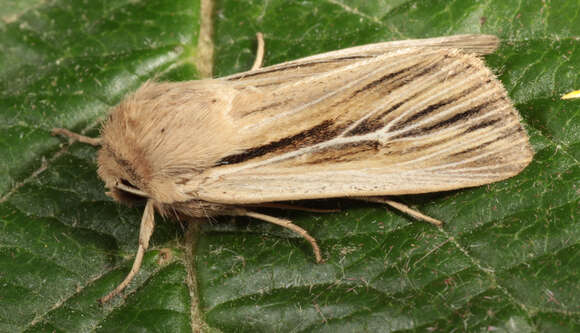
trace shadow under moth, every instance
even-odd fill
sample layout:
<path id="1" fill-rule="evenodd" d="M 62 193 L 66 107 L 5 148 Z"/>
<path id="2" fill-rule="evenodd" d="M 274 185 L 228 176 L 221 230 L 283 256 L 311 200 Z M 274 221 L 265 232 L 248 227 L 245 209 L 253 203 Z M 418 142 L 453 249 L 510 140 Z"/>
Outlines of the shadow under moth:
<path id="1" fill-rule="evenodd" d="M 154 228 L 154 212 L 179 219 L 211 217 L 220 215 L 246 216 L 276 224 L 298 233 L 311 244 L 317 263 L 323 260 L 316 241 L 307 231 L 287 220 L 254 212 L 256 206 L 291 200 L 344 197 L 384 202 L 417 218 L 439 225 L 439 221 L 380 196 L 426 193 L 477 186 L 503 180 L 520 173 L 530 162 L 534 154 L 518 115 L 502 85 L 479 57 L 493 52 L 499 44 L 497 37 L 489 35 L 465 35 L 370 44 L 317 55 L 260 69 L 264 43 L 259 33 L 258 58 L 252 70 L 221 78 L 182 82 L 147 82 L 115 107 L 102 126 L 100 138 L 88 138 L 59 128 L 54 131 L 80 141 L 100 146 L 98 157 L 98 173 L 113 199 L 123 203 L 146 202 L 140 228 L 138 251 L 131 270 L 123 282 L 99 301 L 106 302 L 121 292 L 138 272 Z"/>

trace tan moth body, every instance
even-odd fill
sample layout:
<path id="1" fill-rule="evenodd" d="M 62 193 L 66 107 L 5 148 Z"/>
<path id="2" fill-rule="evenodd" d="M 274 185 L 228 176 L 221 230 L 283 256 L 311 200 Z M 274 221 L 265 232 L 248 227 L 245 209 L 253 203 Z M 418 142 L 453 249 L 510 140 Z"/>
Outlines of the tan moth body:
<path id="1" fill-rule="evenodd" d="M 503 87 L 478 56 L 493 52 L 499 43 L 496 37 L 487 35 L 462 35 L 448 37 L 374 44 L 327 53 L 217 79 L 168 83 L 148 82 L 114 109 L 102 130 L 98 172 L 115 199 L 124 202 L 137 200 L 148 201 L 140 238 L 141 257 L 153 230 L 153 210 L 178 217 L 206 217 L 218 215 L 247 215 L 289 228 L 310 240 L 318 261 L 322 259 L 316 241 L 304 230 L 288 221 L 252 212 L 248 205 L 289 200 L 340 197 L 367 197 L 434 192 L 488 184 L 514 176 L 528 165 L 533 155 L 525 130 Z M 131 275 L 105 301 L 123 289 L 131 279 Z M 134 264 L 133 274 L 140 268 Z"/>

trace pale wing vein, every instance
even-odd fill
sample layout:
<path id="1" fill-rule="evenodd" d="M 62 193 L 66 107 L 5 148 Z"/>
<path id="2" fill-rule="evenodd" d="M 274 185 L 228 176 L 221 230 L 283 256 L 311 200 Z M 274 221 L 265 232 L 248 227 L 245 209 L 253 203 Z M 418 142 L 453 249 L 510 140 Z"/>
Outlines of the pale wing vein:
<path id="1" fill-rule="evenodd" d="M 301 90 L 308 86 L 310 82 L 323 80 L 328 77 L 337 75 L 363 67 L 367 67 L 372 63 L 383 63 L 391 58 L 399 59 L 389 64 L 394 68 L 399 65 L 409 63 L 409 67 L 413 65 L 412 59 L 424 58 L 425 54 L 412 55 L 406 58 L 402 57 L 399 51 L 395 54 L 390 54 L 378 57 L 363 60 L 334 70 L 329 72 L 319 74 L 300 81 L 291 83 L 278 89 L 276 93 L 281 94 L 284 90 L 291 89 L 295 89 L 297 84 Z M 253 124 L 245 127 L 245 129 L 251 129 L 269 123 L 275 122 L 281 118 L 285 118 L 291 115 L 308 109 L 332 96 L 338 95 L 344 92 L 366 80 L 376 74 L 377 70 L 372 70 L 362 75 L 358 76 L 356 80 L 353 80 L 346 84 L 335 90 L 330 90 L 328 93 L 324 94 L 313 100 L 302 104 L 297 107 L 287 111 L 267 118 L 258 124 Z"/>
<path id="2" fill-rule="evenodd" d="M 401 52 L 370 58 L 337 68 L 328 73 L 318 73 L 301 81 L 281 85 L 277 93 L 302 87 L 330 78 L 336 79 L 348 72 L 350 80 L 333 90 L 325 91 L 314 99 L 265 119 L 260 125 L 303 112 L 313 112 L 317 123 L 297 134 L 302 135 L 320 129 L 325 136 L 325 140 L 274 142 L 264 145 L 265 149 L 247 154 L 237 162 L 213 168 L 207 178 L 233 186 L 228 189 L 215 185 L 224 196 L 237 197 L 236 191 L 257 200 L 283 200 L 305 194 L 305 198 L 326 196 L 315 191 L 327 191 L 336 194 L 344 190 L 346 195 L 381 193 L 419 193 L 423 190 L 450 189 L 487 183 L 506 178 L 527 165 L 532 155 L 525 132 L 501 85 L 478 59 L 453 51 L 440 51 L 431 53 L 421 50 L 427 53 L 398 58 Z M 340 103 L 350 106 L 354 97 L 369 105 L 369 110 L 346 122 L 335 130 L 326 130 L 342 115 L 335 113 L 326 119 L 320 105 L 331 107 Z M 259 185 L 268 183 L 274 194 L 263 193 Z M 405 66 L 412 68 L 413 74 L 402 73 Z M 358 95 L 358 90 L 367 89 L 371 92 Z M 359 68 L 363 68 L 355 77 L 351 73 Z M 380 177 L 382 184 L 375 184 L 376 177 Z M 430 65 L 437 58 L 436 68 Z"/>

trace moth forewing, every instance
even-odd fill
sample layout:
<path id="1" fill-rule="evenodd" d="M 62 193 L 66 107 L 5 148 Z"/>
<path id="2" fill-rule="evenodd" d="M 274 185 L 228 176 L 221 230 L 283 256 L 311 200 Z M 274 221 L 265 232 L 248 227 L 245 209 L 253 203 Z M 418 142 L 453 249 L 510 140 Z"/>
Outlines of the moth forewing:
<path id="1" fill-rule="evenodd" d="M 281 82 L 291 76 L 286 72 L 283 79 L 280 77 L 279 73 L 288 69 L 296 67 L 301 67 L 301 73 L 307 76 L 309 72 L 314 73 L 324 68 L 324 64 L 331 64 L 338 60 L 347 61 L 350 57 L 353 60 L 381 55 L 407 48 L 453 49 L 463 50 L 463 52 L 481 56 L 493 53 L 499 45 L 499 39 L 493 35 L 457 35 L 451 36 L 421 39 L 417 39 L 385 42 L 363 45 L 314 55 L 308 57 L 257 69 L 253 67 L 251 71 L 244 72 L 231 75 L 223 78 L 229 80 L 250 78 L 256 73 L 261 73 L 263 78 L 265 73 L 275 73 L 270 77 Z M 317 67 L 309 70 L 311 66 Z"/>
<path id="2" fill-rule="evenodd" d="M 533 153 L 518 115 L 501 84 L 477 56 L 493 52 L 499 43 L 496 37 L 487 35 L 461 35 L 456 36 L 373 44 L 331 52 L 213 80 L 166 83 L 148 82 L 114 109 L 104 125 L 100 140 L 92 140 L 64 131 L 58 132 L 102 147 L 99 153 L 99 174 L 113 198 L 121 202 L 146 201 L 139 240 L 139 250 L 131 272 L 115 290 L 102 299 L 107 301 L 123 289 L 137 272 L 153 229 L 153 211 L 181 218 L 223 215 L 245 215 L 282 226 L 300 234 L 311 243 L 317 262 L 323 260 L 316 240 L 305 230 L 289 221 L 251 211 L 255 205 L 285 200 L 342 197 L 362 197 L 433 192 L 487 184 L 510 177 L 520 172 L 531 160 Z M 386 199 L 384 202 L 413 216 L 436 224 L 440 222 Z"/>
<path id="3" fill-rule="evenodd" d="M 280 76 L 288 74 L 296 80 L 271 84 L 267 80 L 277 72 L 266 69 L 241 77 L 246 89 L 262 97 L 253 104 L 231 109 L 231 117 L 238 123 L 240 143 L 254 142 L 254 146 L 223 158 L 213 167 L 204 171 L 201 182 L 190 188 L 187 183 L 183 185 L 205 201 L 229 204 L 243 204 L 273 201 L 353 196 L 395 195 L 433 192 L 482 185 L 508 178 L 520 172 L 531 160 L 533 153 L 518 113 L 512 105 L 502 85 L 476 56 L 453 49 L 427 48 L 418 47 L 399 50 L 375 56 L 342 58 L 336 51 L 334 59 L 320 64 L 325 70 L 316 71 L 317 63 L 306 66 L 277 66 Z M 300 73 L 304 69 L 308 75 Z"/>

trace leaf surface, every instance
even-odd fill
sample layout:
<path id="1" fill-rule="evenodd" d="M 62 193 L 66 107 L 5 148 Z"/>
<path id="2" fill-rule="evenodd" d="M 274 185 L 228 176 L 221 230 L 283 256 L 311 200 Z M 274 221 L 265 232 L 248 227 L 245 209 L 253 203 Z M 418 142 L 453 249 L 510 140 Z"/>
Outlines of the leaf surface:
<path id="1" fill-rule="evenodd" d="M 379 205 L 345 200 L 298 203 L 310 207 L 341 207 L 341 212 L 323 214 L 272 210 L 267 213 L 291 219 L 318 239 L 326 262 L 317 266 L 307 242 L 286 230 L 254 220 L 223 218 L 185 233 L 181 224 L 159 218 L 142 271 L 121 297 L 102 307 L 95 301 L 117 285 L 129 270 L 136 250 L 141 209 L 121 206 L 108 199 L 96 174 L 95 148 L 50 136 L 52 127 L 63 127 L 97 137 L 100 119 L 127 94 L 149 79 L 185 80 L 199 78 L 196 62 L 201 21 L 199 1 L 1 1 L 0 19 L 0 245 L 0 331 L 61 332 L 108 331 L 222 331 L 339 332 L 427 330 L 448 331 L 457 328 L 469 331 L 578 331 L 580 324 L 580 233 L 579 215 L 580 179 L 580 102 L 559 100 L 561 94 L 580 87 L 579 2 L 449 1 L 220 1 L 214 8 L 215 76 L 221 76 L 247 70 L 254 61 L 256 32 L 265 32 L 267 65 L 323 52 L 372 42 L 468 33 L 496 34 L 504 41 L 497 53 L 485 59 L 506 87 L 524 121 L 536 153 L 533 162 L 517 177 L 484 187 L 396 199 L 446 222 L 441 230 Z"/>

